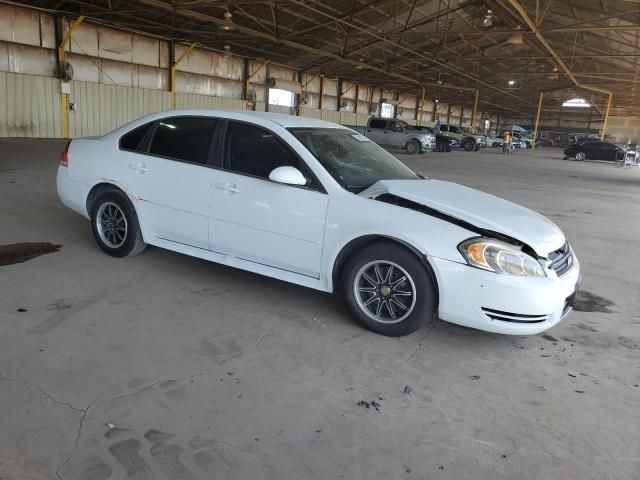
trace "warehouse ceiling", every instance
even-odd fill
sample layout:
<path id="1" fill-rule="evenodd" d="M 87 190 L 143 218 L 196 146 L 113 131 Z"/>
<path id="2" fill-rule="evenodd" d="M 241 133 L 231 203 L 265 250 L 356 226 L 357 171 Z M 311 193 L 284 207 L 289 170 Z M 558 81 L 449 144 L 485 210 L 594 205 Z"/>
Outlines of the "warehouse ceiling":
<path id="1" fill-rule="evenodd" d="M 270 1 L 144 0 L 30 0 L 23 3 L 72 15 L 85 15 L 91 19 L 186 42 L 194 42 L 221 51 L 227 46 L 234 55 L 264 59 L 305 71 L 319 73 L 419 95 L 425 87 L 426 97 L 470 105 L 478 88 L 481 108 L 511 115 L 517 112 L 529 117 L 535 114 L 539 92 L 545 90 L 544 105 L 546 111 L 560 110 L 562 101 L 578 95 L 594 105 L 594 120 L 605 111 L 609 92 L 613 92 L 612 115 L 631 115 L 640 113 L 638 66 L 640 39 L 640 0 L 275 0 Z"/>

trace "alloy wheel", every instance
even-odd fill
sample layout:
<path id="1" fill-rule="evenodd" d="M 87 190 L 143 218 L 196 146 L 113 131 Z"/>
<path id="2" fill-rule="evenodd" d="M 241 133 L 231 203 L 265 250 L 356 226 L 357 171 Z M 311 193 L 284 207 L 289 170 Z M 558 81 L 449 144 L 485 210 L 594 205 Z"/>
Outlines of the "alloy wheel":
<path id="1" fill-rule="evenodd" d="M 391 324 L 400 322 L 409 316 L 415 307 L 416 299 L 416 290 L 413 280 L 406 270 L 397 264 L 389 261 L 381 260 L 375 260 L 361 267 L 355 276 L 353 286 L 354 296 L 359 307 L 368 317 L 377 322 Z"/>
<path id="2" fill-rule="evenodd" d="M 96 227 L 100 238 L 103 243 L 110 248 L 116 249 L 122 246 L 125 242 L 127 237 L 128 225 L 125 215 L 121 208 L 113 202 L 104 202 L 98 208 L 96 215 Z"/>

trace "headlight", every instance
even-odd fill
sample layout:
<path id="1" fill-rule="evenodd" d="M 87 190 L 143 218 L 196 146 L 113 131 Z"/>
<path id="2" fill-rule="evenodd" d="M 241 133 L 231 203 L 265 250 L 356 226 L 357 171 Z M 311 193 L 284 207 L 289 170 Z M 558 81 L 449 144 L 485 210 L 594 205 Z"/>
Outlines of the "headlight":
<path id="1" fill-rule="evenodd" d="M 458 248 L 461 253 L 469 265 L 497 273 L 520 276 L 545 277 L 546 275 L 541 265 L 538 261 L 515 246 L 496 240 L 484 238 L 472 238 L 461 243 Z"/>

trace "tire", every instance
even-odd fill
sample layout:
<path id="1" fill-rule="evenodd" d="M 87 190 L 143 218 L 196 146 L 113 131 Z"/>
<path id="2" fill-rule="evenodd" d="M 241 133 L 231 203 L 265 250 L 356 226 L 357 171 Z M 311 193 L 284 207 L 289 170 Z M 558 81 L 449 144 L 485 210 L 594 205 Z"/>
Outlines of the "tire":
<path id="1" fill-rule="evenodd" d="M 436 151 L 440 153 L 443 153 L 445 150 L 444 144 L 442 142 L 438 142 L 436 147 Z"/>
<path id="2" fill-rule="evenodd" d="M 500 145 L 501 144 L 497 142 L 493 142 L 492 147 L 493 148 L 498 148 Z"/>
<path id="3" fill-rule="evenodd" d="M 420 145 L 418 141 L 416 140 L 411 140 L 406 144 L 405 149 L 407 154 L 414 155 L 420 153 Z"/>
<path id="4" fill-rule="evenodd" d="M 93 235 L 100 248 L 108 255 L 119 258 L 137 255 L 143 252 L 147 245 L 144 243 L 135 209 L 126 195 L 120 190 L 114 188 L 99 193 L 91 202 L 90 215 Z"/>
<path id="5" fill-rule="evenodd" d="M 351 257 L 344 266 L 342 278 L 342 287 L 345 298 L 357 321 L 364 327 L 379 334 L 396 337 L 410 334 L 432 320 L 436 307 L 436 289 L 432 277 L 420 260 L 412 253 L 403 247 L 392 242 L 383 241 L 372 244 Z M 376 264 L 379 270 L 376 274 Z M 371 301 L 374 297 L 379 299 Z"/>
<path id="6" fill-rule="evenodd" d="M 470 152 L 474 150 L 476 145 L 475 146 L 475 142 L 472 140 L 466 140 L 462 145 L 464 150 L 468 152 Z"/>
<path id="7" fill-rule="evenodd" d="M 587 157 L 585 153 L 583 152 L 577 152 L 575 155 L 575 159 L 578 161 L 583 161 L 587 159 Z"/>

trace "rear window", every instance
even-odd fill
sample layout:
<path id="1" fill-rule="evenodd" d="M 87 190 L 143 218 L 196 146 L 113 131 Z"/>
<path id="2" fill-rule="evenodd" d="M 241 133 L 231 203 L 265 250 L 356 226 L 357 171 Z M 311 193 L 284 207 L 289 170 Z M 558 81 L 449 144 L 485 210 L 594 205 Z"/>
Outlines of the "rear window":
<path id="1" fill-rule="evenodd" d="M 151 132 L 154 122 L 149 122 L 149 123 L 139 126 L 124 135 L 120 138 L 119 147 L 124 150 L 142 152 L 146 152 L 148 148 L 148 136 Z"/>
<path id="2" fill-rule="evenodd" d="M 150 149 L 151 154 L 178 160 L 202 164 L 207 164 L 209 149 L 216 126 L 218 120 L 207 117 L 170 117 L 159 121 L 152 139 Z"/>
<path id="3" fill-rule="evenodd" d="M 384 129 L 386 126 L 386 121 L 382 119 L 372 119 L 370 122 L 370 127 L 373 128 L 380 129 Z"/>

